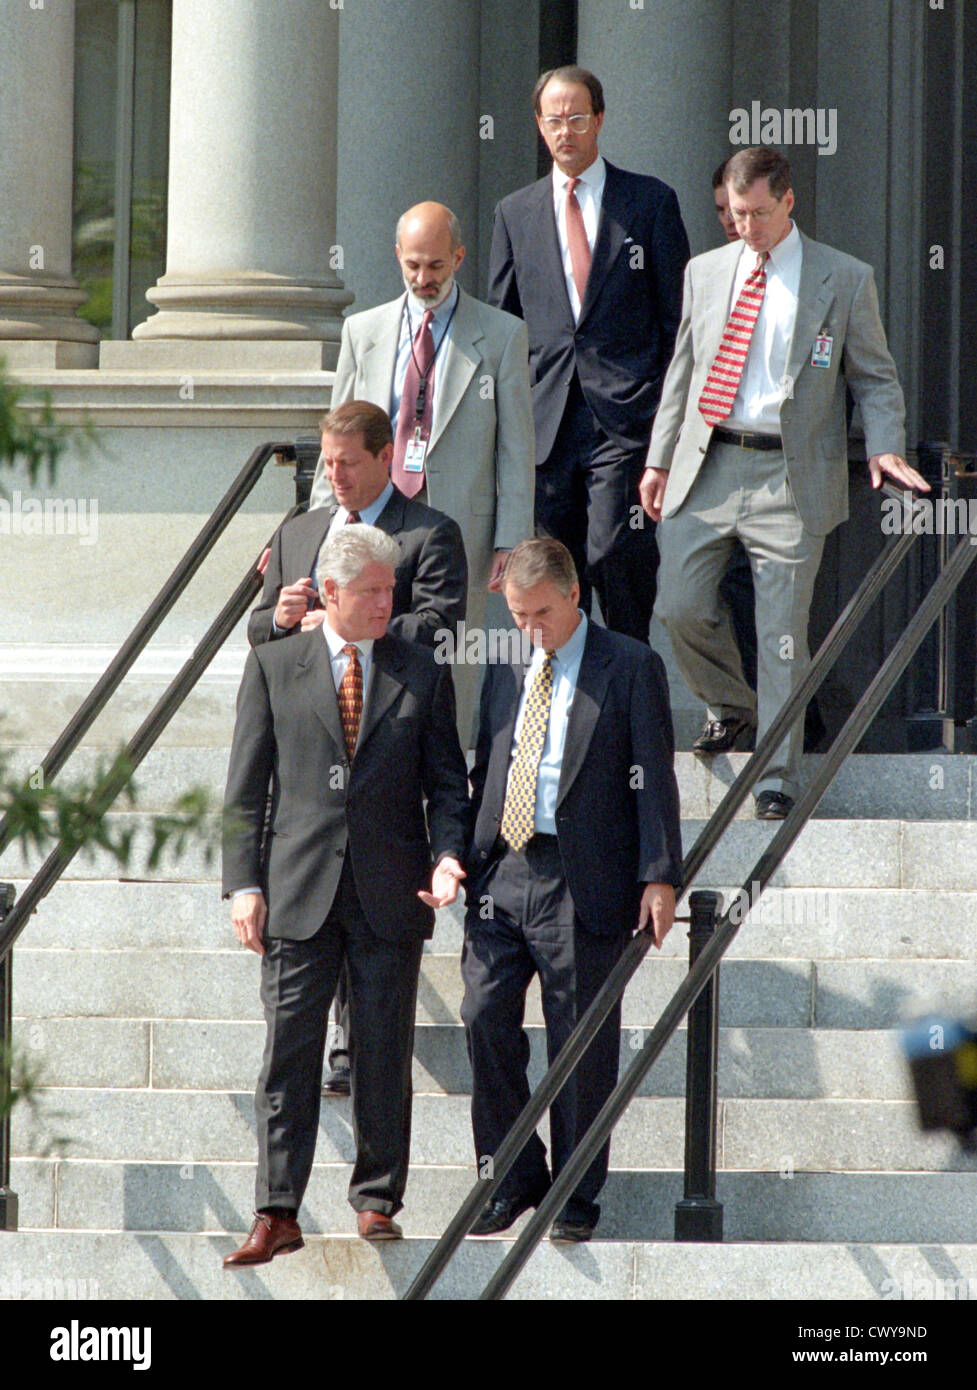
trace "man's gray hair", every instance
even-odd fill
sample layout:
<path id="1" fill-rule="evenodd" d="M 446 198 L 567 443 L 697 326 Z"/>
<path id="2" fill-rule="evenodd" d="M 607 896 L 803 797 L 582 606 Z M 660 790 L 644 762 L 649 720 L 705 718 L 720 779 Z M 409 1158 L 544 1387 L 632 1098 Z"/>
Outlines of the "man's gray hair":
<path id="1" fill-rule="evenodd" d="M 400 549 L 396 541 L 389 535 L 375 527 L 361 523 L 344 525 L 326 540 L 321 549 L 316 574 L 317 586 L 321 595 L 324 590 L 324 580 L 331 579 L 342 589 L 357 578 L 369 563 L 374 562 L 395 568 L 400 556 Z"/>
<path id="2" fill-rule="evenodd" d="M 448 222 L 451 247 L 454 252 L 462 243 L 462 231 L 460 221 L 450 209 L 445 209 L 448 213 Z M 395 233 L 395 242 L 397 246 L 401 245 L 402 233 L 407 211 L 397 221 Z"/>

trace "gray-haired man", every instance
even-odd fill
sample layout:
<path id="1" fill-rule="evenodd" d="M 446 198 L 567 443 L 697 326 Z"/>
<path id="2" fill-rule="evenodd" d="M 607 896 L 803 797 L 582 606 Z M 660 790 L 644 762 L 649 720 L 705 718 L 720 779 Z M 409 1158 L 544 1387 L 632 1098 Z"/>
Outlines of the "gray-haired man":
<path id="1" fill-rule="evenodd" d="M 251 650 L 242 681 L 227 784 L 222 893 L 233 898 L 233 921 L 238 941 L 263 957 L 261 993 L 267 1024 L 265 1056 L 255 1098 L 258 1157 L 255 1223 L 243 1246 L 224 1260 L 228 1267 L 261 1263 L 303 1244 L 297 1218 L 315 1151 L 327 1014 L 340 970 L 346 963 L 353 1037 L 352 1088 L 357 1155 L 348 1195 L 362 1237 L 373 1240 L 399 1237 L 393 1218 L 401 1206 L 409 1160 L 413 1023 L 422 943 L 433 932 L 433 908 L 454 901 L 461 877 L 468 798 L 466 765 L 456 735 L 451 675 L 427 649 L 389 634 L 397 543 L 374 527 L 354 523 L 328 539 L 320 555 L 317 578 L 326 617 L 321 628 Z M 270 788 L 272 813 L 264 830 Z"/>

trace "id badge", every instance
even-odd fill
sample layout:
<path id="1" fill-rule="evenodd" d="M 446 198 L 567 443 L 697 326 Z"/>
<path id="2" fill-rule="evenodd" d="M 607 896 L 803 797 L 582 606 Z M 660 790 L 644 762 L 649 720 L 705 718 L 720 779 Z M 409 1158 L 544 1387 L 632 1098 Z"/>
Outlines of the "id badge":
<path id="1" fill-rule="evenodd" d="M 828 368 L 830 365 L 833 346 L 833 337 L 822 334 L 815 339 L 811 360 L 812 367 Z"/>
<path id="2" fill-rule="evenodd" d="M 403 468 L 406 473 L 419 474 L 423 472 L 428 440 L 413 438 L 407 441 L 404 457 Z"/>

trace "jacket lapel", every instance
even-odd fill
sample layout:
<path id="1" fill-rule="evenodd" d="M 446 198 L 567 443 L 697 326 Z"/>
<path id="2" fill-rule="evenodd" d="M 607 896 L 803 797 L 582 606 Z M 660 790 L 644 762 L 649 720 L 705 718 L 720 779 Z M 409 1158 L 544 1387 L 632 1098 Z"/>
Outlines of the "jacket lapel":
<path id="1" fill-rule="evenodd" d="M 557 799 L 557 806 L 562 802 L 583 765 L 606 694 L 612 672 L 612 654 L 601 630 L 591 623 L 589 625 L 575 691 L 568 718 Z"/>
<path id="2" fill-rule="evenodd" d="M 605 160 L 606 173 L 594 249 L 577 327 L 583 323 L 597 298 L 611 266 L 624 246 L 627 238 L 626 225 L 629 203 L 620 171 Z"/>
<path id="3" fill-rule="evenodd" d="M 565 323 L 572 331 L 575 326 L 566 281 L 556 225 L 552 176 L 548 175 L 535 185 L 531 206 L 530 217 L 531 225 L 536 232 L 535 249 L 538 256 L 539 277 L 542 284 L 552 283 L 555 287 L 554 304 L 564 310 Z"/>
<path id="4" fill-rule="evenodd" d="M 429 448 L 433 448 L 461 401 L 482 359 L 481 353 L 476 345 L 484 336 L 470 297 L 459 288 L 459 298 L 449 337 L 435 364 L 435 386 L 433 416 Z M 441 372 L 440 384 L 436 379 Z"/>
<path id="5" fill-rule="evenodd" d="M 403 690 L 404 684 L 401 674 L 403 662 L 402 654 L 385 637 L 374 641 L 371 680 L 356 748 L 356 757 L 360 756 L 365 744 Z"/>
<path id="6" fill-rule="evenodd" d="M 729 255 L 717 259 L 718 263 L 714 271 L 703 281 L 696 311 L 696 324 L 707 325 L 704 357 L 710 367 L 719 348 L 732 307 L 731 298 L 741 252 L 741 243 L 736 243 L 727 248 Z"/>
<path id="7" fill-rule="evenodd" d="M 794 381 L 809 362 L 815 339 L 822 328 L 834 295 L 831 283 L 832 274 L 830 265 L 821 254 L 819 246 L 801 233 L 803 253 L 794 328 L 787 360 L 786 374 Z"/>
<path id="8" fill-rule="evenodd" d="M 406 295 L 384 306 L 375 318 L 372 331 L 360 348 L 361 384 L 358 388 L 361 398 L 384 403 L 384 408 L 389 409 L 393 389 L 394 373 L 401 322 Z"/>
<path id="9" fill-rule="evenodd" d="M 345 755 L 346 747 L 339 710 L 328 646 L 320 629 L 311 634 L 305 650 L 299 658 L 296 679 L 311 681 L 310 697 L 316 716 L 329 734 L 337 748 Z"/>

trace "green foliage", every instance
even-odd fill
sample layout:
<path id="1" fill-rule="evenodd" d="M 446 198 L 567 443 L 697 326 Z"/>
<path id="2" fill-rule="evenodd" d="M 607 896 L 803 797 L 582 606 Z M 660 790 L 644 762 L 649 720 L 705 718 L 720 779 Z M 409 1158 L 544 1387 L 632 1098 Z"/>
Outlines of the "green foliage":
<path id="1" fill-rule="evenodd" d="M 32 1137 L 31 1148 L 37 1157 L 64 1156 L 72 1141 L 68 1136 L 51 1132 L 51 1124 L 69 1118 L 67 1112 L 51 1109 L 50 1104 L 45 1104 L 41 1090 L 43 1084 L 41 1068 L 28 1051 L 16 1045 L 0 1045 L 0 1123 L 11 1113 L 15 1105 L 23 1104 L 29 1112 Z M 6 1080 L 9 1067 L 9 1088 Z"/>
<path id="2" fill-rule="evenodd" d="M 70 427 L 57 423 L 49 397 L 34 398 L 6 375 L 0 361 L 0 469 L 24 468 L 32 485 L 45 471 L 49 482 L 53 480 L 59 459 L 71 443 L 84 449 L 95 437 L 89 427 Z M 6 495 L 1 482 L 0 495 Z"/>

